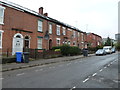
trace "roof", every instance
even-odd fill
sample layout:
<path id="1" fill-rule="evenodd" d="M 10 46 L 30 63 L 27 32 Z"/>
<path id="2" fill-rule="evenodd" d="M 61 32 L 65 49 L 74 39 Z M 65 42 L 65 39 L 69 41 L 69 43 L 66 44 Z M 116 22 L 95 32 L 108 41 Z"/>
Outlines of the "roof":
<path id="1" fill-rule="evenodd" d="M 76 30 L 80 32 L 84 32 L 75 27 L 62 22 L 47 16 L 45 16 L 37 12 L 24 7 L 14 3 L 7 0 L 1 0 L 0 3 L 3 5 L 16 9 L 20 11 L 26 12 L 32 14 L 36 16 L 38 16 L 44 19 L 51 21 L 60 25 L 62 25 L 69 28 Z"/>
<path id="2" fill-rule="evenodd" d="M 87 33 L 87 35 L 92 34 L 101 38 L 103 38 L 101 36 L 94 33 Z"/>

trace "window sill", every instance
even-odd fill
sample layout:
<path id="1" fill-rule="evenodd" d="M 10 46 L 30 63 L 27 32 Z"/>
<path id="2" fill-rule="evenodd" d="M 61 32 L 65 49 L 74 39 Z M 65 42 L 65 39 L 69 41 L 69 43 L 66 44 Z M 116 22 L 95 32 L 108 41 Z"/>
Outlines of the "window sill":
<path id="1" fill-rule="evenodd" d="M 0 25 L 4 25 L 4 23 L 0 23 Z"/>
<path id="2" fill-rule="evenodd" d="M 61 35 L 56 35 L 59 36 Z"/>
<path id="3" fill-rule="evenodd" d="M 35 49 L 38 50 L 46 50 L 44 49 Z"/>
<path id="4" fill-rule="evenodd" d="M 48 33 L 51 35 L 52 35 L 52 33 Z"/>
<path id="5" fill-rule="evenodd" d="M 44 33 L 42 31 L 38 31 L 40 33 Z"/>

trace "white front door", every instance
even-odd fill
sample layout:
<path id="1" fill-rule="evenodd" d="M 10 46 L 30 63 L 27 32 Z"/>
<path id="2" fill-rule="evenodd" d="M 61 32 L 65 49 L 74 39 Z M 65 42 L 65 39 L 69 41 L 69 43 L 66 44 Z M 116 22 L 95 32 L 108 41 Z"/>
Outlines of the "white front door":
<path id="1" fill-rule="evenodd" d="M 13 55 L 17 52 L 23 52 L 23 36 L 19 33 L 18 33 L 14 35 L 13 40 L 13 48 L 12 55 Z"/>

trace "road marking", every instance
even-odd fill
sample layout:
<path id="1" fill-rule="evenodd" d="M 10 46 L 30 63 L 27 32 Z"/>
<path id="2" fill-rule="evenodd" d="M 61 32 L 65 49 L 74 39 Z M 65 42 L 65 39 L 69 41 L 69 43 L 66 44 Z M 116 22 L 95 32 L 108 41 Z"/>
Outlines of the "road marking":
<path id="1" fill-rule="evenodd" d="M 109 63 L 112 64 L 114 62 Z"/>
<path id="2" fill-rule="evenodd" d="M 118 83 L 118 80 L 112 80 L 116 83 Z"/>
<path id="3" fill-rule="evenodd" d="M 91 76 L 93 76 L 97 75 L 97 73 L 95 73 Z"/>
<path id="4" fill-rule="evenodd" d="M 72 90 L 76 88 L 76 87 L 75 85 L 74 87 L 69 90 Z"/>
<path id="5" fill-rule="evenodd" d="M 84 83 L 90 79 L 88 78 L 84 80 L 83 83 Z"/>
<path id="6" fill-rule="evenodd" d="M 0 80 L 1 80 L 5 78 L 0 78 Z"/>
<path id="7" fill-rule="evenodd" d="M 102 72 L 104 70 L 102 69 L 98 71 Z"/>
<path id="8" fill-rule="evenodd" d="M 110 66 L 110 64 L 107 65 Z"/>
<path id="9" fill-rule="evenodd" d="M 103 67 L 106 68 L 108 67 Z"/>
<path id="10" fill-rule="evenodd" d="M 20 76 L 26 74 L 24 73 L 20 73 L 22 74 L 18 74 L 15 76 Z"/>

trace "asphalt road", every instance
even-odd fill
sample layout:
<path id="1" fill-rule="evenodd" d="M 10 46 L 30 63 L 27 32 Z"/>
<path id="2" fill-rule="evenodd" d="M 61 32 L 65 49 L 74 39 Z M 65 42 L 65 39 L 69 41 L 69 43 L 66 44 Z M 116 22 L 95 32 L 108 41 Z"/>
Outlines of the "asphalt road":
<path id="1" fill-rule="evenodd" d="M 118 53 L 116 53 L 112 54 L 103 56 L 95 56 L 78 59 L 72 61 L 57 63 L 49 65 L 46 65 L 29 68 L 17 70 L 5 72 L 3 72 L 2 83 L 3 83 L 2 86 L 4 88 L 68 88 L 72 90 L 72 89 L 77 88 L 118 88 Z"/>

